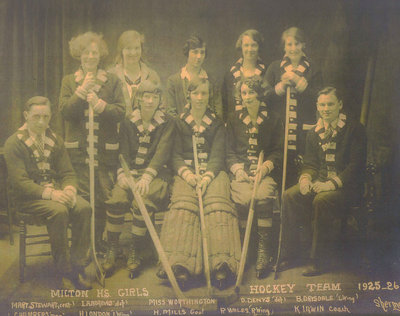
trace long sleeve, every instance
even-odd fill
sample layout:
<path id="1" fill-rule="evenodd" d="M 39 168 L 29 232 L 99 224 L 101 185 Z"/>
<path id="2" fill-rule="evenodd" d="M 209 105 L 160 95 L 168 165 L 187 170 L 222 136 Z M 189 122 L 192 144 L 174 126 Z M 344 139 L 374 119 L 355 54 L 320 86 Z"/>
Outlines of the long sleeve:
<path id="1" fill-rule="evenodd" d="M 234 122 L 231 121 L 233 120 L 228 120 L 227 124 L 226 133 L 226 162 L 228 170 L 231 170 L 232 166 L 239 163 L 244 163 L 239 157 L 235 149 L 237 144 L 237 136 L 235 135 Z"/>
<path id="2" fill-rule="evenodd" d="M 6 142 L 4 150 L 8 173 L 8 177 L 13 189 L 15 195 L 23 198 L 32 200 L 37 199 L 42 199 L 42 194 L 45 188 L 38 183 L 42 175 L 36 167 L 36 162 L 31 158 L 31 154 L 23 143 L 18 140 L 14 133 Z M 76 176 L 71 164 L 69 157 L 61 139 L 57 136 L 57 142 L 52 150 L 49 162 L 51 166 L 51 173 L 54 180 L 60 185 L 62 189 L 69 185 L 77 188 L 77 183 Z"/>
<path id="3" fill-rule="evenodd" d="M 127 126 L 129 123 L 128 119 L 124 119 L 121 123 L 119 133 L 119 154 L 122 154 L 130 169 L 132 169 L 132 164 L 133 150 L 130 145 L 129 139 L 129 135 Z"/>
<path id="4" fill-rule="evenodd" d="M 217 86 L 214 87 L 213 98 L 214 110 L 217 117 L 221 120 L 223 120 L 223 109 L 222 98 L 220 90 Z"/>
<path id="5" fill-rule="evenodd" d="M 80 98 L 75 92 L 77 87 L 74 81 L 74 75 L 68 75 L 63 78 L 60 93 L 59 102 L 59 106 L 62 114 L 65 120 L 70 121 L 76 120 L 83 116 L 84 110 L 87 106 L 87 101 Z"/>
<path id="6" fill-rule="evenodd" d="M 225 74 L 222 86 L 221 93 L 223 109 L 223 119 L 225 122 L 234 115 L 235 104 L 234 100 L 233 91 L 234 90 L 233 85 L 233 79 L 231 74 L 229 71 Z"/>
<path id="7" fill-rule="evenodd" d="M 274 61 L 268 67 L 264 77 L 267 82 L 273 87 L 280 81 L 279 65 L 279 61 Z"/>
<path id="8" fill-rule="evenodd" d="M 349 188 L 350 190 L 357 189 L 363 181 L 366 158 L 366 136 L 364 127 L 359 122 L 347 122 L 344 130 L 338 135 L 336 140 L 335 161 L 335 166 L 338 179 L 333 178 L 339 187 L 343 186 Z M 307 135 L 306 150 L 304 158 L 304 165 L 302 170 L 302 174 L 306 173 L 312 176 L 313 181 L 318 178 L 324 181 L 327 179 L 327 169 L 325 159 L 325 154 L 319 144 L 320 140 L 313 128 Z"/>
<path id="9" fill-rule="evenodd" d="M 208 75 L 208 79 L 210 83 L 210 89 L 209 102 L 211 109 L 220 120 L 223 120 L 223 108 L 220 84 L 214 79 L 214 76 Z"/>
<path id="10" fill-rule="evenodd" d="M 304 91 L 299 92 L 298 111 L 300 122 L 308 124 L 315 124 L 317 120 L 316 109 L 317 96 L 318 92 L 323 86 L 322 75 L 320 71 L 316 65 L 312 63 L 308 72 L 305 76 L 305 78 L 307 81 L 307 86 Z"/>
<path id="11" fill-rule="evenodd" d="M 171 155 L 171 151 L 174 139 L 175 127 L 174 121 L 171 117 L 165 124 L 162 128 L 162 134 L 159 140 L 156 148 L 155 153 L 150 162 L 148 168 L 154 169 L 157 173 L 164 165 L 168 163 Z"/>
<path id="12" fill-rule="evenodd" d="M 19 194 L 22 192 L 27 199 L 41 199 L 44 187 L 34 182 L 34 180 L 29 177 L 25 164 L 28 158 L 29 160 L 29 155 L 28 151 L 24 148 L 22 144 L 19 144 L 14 135 L 7 140 L 5 144 L 4 150 L 4 154 L 7 166 L 8 178 L 12 186 L 14 192 Z"/>
<path id="13" fill-rule="evenodd" d="M 176 76 L 172 75 L 174 76 L 170 76 L 167 80 L 166 93 L 167 109 L 167 113 L 171 115 L 172 116 L 176 117 L 178 113 L 177 112 L 177 102 L 178 102 L 176 94 L 176 86 L 174 78 Z"/>
<path id="14" fill-rule="evenodd" d="M 274 168 L 281 168 L 282 164 L 284 145 L 284 126 L 282 120 L 274 114 L 274 117 L 269 118 L 264 124 L 273 124 L 273 127 L 268 129 L 270 130 L 267 132 L 273 134 L 269 137 L 270 141 L 264 140 L 266 135 L 262 130 L 260 136 L 260 142 L 261 148 L 264 148 L 265 155 L 264 156 L 264 161 L 270 160 L 274 164 Z"/>
<path id="15" fill-rule="evenodd" d="M 306 146 L 304 158 L 304 163 L 302 168 L 301 175 L 305 174 L 309 174 L 314 181 L 318 176 L 319 170 L 321 162 L 320 161 L 319 148 L 317 136 L 313 130 L 310 130 L 307 135 L 306 142 Z"/>
<path id="16" fill-rule="evenodd" d="M 308 81 L 308 91 L 311 95 L 311 96 L 316 98 L 318 91 L 324 86 L 322 74 L 320 70 L 317 66 L 313 65 L 313 66 L 310 70 L 309 74 L 307 74 L 306 78 Z"/>
<path id="17" fill-rule="evenodd" d="M 109 79 L 110 83 L 103 86 L 101 90 L 98 95 L 99 98 L 106 102 L 106 105 L 103 112 L 99 115 L 101 119 L 109 122 L 111 121 L 117 123 L 123 119 L 125 114 L 125 104 L 122 89 L 122 84 L 115 74 L 108 74 Z"/>
<path id="18" fill-rule="evenodd" d="M 348 159 L 347 163 L 343 170 L 338 173 L 338 176 L 342 182 L 344 187 L 355 182 L 360 181 L 359 179 L 363 179 L 363 177 L 365 170 L 367 147 L 367 141 L 365 129 L 363 125 L 357 123 L 350 135 L 348 135 L 349 138 L 346 145 L 349 151 L 347 158 L 343 152 L 343 159 Z"/>
<path id="19" fill-rule="evenodd" d="M 215 130 L 214 136 L 212 140 L 211 150 L 209 154 L 209 159 L 207 163 L 207 171 L 212 172 L 216 177 L 220 171 L 225 169 L 225 142 L 226 136 L 225 127 L 222 122 L 218 122 L 220 123 L 215 127 L 216 131 Z"/>
<path id="20" fill-rule="evenodd" d="M 59 145 L 58 149 L 55 152 L 54 167 L 62 189 L 68 186 L 74 186 L 77 190 L 78 186 L 76 175 L 71 163 L 68 153 L 61 139 L 57 138 Z"/>
<path id="21" fill-rule="evenodd" d="M 175 175 L 179 173 L 178 172 L 182 167 L 186 166 L 183 156 L 183 136 L 184 138 L 183 131 L 179 123 L 179 119 L 175 119 L 175 126 L 176 130 L 174 140 L 172 158 L 172 163 Z"/>

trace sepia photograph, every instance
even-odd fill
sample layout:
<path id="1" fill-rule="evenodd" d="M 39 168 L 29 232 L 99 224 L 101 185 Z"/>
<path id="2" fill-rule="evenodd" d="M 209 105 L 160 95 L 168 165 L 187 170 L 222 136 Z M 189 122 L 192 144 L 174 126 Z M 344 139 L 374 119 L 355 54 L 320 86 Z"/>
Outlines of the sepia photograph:
<path id="1" fill-rule="evenodd" d="M 400 314 L 400 60 L 400 0 L 0 0 L 0 83 L 0 315 L 26 316 L 209 315 L 361 315 Z"/>

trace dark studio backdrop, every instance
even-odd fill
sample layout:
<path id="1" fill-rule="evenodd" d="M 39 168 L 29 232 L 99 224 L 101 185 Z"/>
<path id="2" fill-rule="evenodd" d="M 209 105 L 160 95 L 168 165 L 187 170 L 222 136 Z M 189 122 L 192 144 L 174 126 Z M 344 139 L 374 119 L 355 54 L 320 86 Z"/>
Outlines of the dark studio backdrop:
<path id="1" fill-rule="evenodd" d="M 265 43 L 260 55 L 266 64 L 282 57 L 283 52 L 280 42 L 282 31 L 291 26 L 299 26 L 307 34 L 306 53 L 321 67 L 324 81 L 342 89 L 344 93 L 344 106 L 349 114 L 359 118 L 363 102 L 369 106 L 366 123 L 369 140 L 369 161 L 376 162 L 380 171 L 376 177 L 376 193 L 379 203 L 376 229 L 387 238 L 397 237 L 397 219 L 400 181 L 399 177 L 400 154 L 398 137 L 400 133 L 399 87 L 400 25 L 400 1 L 372 1 L 299 0 L 295 1 L 249 0 L 111 0 L 0 0 L 0 52 L 1 56 L 0 91 L 0 146 L 21 124 L 21 109 L 25 101 L 33 95 L 46 95 L 54 105 L 55 119 L 52 126 L 58 131 L 62 130 L 56 111 L 61 80 L 64 75 L 74 72 L 80 64 L 69 56 L 68 42 L 72 37 L 89 30 L 103 33 L 111 54 L 104 60 L 104 67 L 110 65 L 115 57 L 117 40 L 122 31 L 134 29 L 146 35 L 145 60 L 160 74 L 163 83 L 169 75 L 178 71 L 186 61 L 182 53 L 183 44 L 190 34 L 197 33 L 207 42 L 208 56 L 203 66 L 220 80 L 239 55 L 234 49 L 238 35 L 246 29 L 255 28 L 264 35 Z"/>

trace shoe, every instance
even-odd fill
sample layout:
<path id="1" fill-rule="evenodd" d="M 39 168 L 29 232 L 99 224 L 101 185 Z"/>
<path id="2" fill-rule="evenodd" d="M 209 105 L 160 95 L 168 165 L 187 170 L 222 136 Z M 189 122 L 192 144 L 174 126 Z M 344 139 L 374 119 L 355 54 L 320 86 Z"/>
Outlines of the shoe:
<path id="1" fill-rule="evenodd" d="M 98 240 L 96 240 L 96 244 L 95 245 L 96 249 L 96 253 L 98 257 L 104 257 L 107 252 L 108 248 L 108 246 L 106 242 L 104 240 L 100 239 Z"/>
<path id="2" fill-rule="evenodd" d="M 88 290 L 92 289 L 92 283 L 89 279 L 85 278 L 84 274 L 78 273 L 75 278 L 74 283 L 75 283 L 75 287 L 80 290 Z"/>
<path id="3" fill-rule="evenodd" d="M 129 272 L 129 277 L 132 279 L 138 276 L 138 273 L 142 265 L 142 260 L 138 254 L 136 249 L 135 244 L 132 244 L 129 250 L 129 253 L 127 263 L 127 268 Z"/>
<path id="4" fill-rule="evenodd" d="M 60 281 L 60 283 L 59 288 L 63 290 L 75 290 L 76 288 L 71 279 L 65 276 L 63 276 Z"/>
<path id="5" fill-rule="evenodd" d="M 322 274 L 322 271 L 318 265 L 315 261 L 311 261 L 305 268 L 302 273 L 302 275 L 306 277 L 317 276 Z"/>
<path id="6" fill-rule="evenodd" d="M 161 265 L 156 273 L 156 276 L 161 279 L 166 280 L 164 279 L 168 279 L 167 273 L 166 272 L 162 266 Z"/>
<path id="7" fill-rule="evenodd" d="M 84 273 L 85 269 L 91 262 L 92 259 L 89 253 L 89 251 L 85 257 L 78 260 L 76 260 L 72 261 L 72 268 L 74 272 L 79 273 Z"/>
<path id="8" fill-rule="evenodd" d="M 188 270 L 184 267 L 180 265 L 174 265 L 172 268 L 173 271 L 177 281 L 181 288 L 185 288 L 189 279 L 189 274 Z"/>
<path id="9" fill-rule="evenodd" d="M 277 271 L 282 272 L 287 270 L 293 267 L 293 262 L 290 260 L 287 259 L 283 260 L 279 263 L 277 267 Z"/>
<path id="10" fill-rule="evenodd" d="M 258 245 L 256 265 L 256 275 L 259 280 L 265 277 L 272 271 L 273 267 L 273 257 L 269 254 L 271 253 L 270 249 L 271 245 L 271 234 L 269 230 L 262 230 L 260 229 L 258 233 L 259 240 L 258 241 Z"/>
<path id="11" fill-rule="evenodd" d="M 109 245 L 105 258 L 105 260 L 102 265 L 104 271 L 106 276 L 107 277 L 111 276 L 115 268 L 116 264 L 116 258 L 117 254 L 118 242 L 114 241 L 113 241 L 109 243 Z"/>
<path id="12" fill-rule="evenodd" d="M 216 270 L 214 273 L 214 281 L 215 285 L 218 289 L 222 290 L 228 287 L 229 286 L 232 275 L 233 275 L 226 262 L 223 262 Z"/>
<path id="13" fill-rule="evenodd" d="M 86 278 L 84 274 L 83 273 L 79 273 L 72 271 L 73 272 L 64 273 L 62 278 L 61 281 L 61 287 L 64 289 L 71 289 L 88 290 L 92 289 L 92 284 L 90 280 Z"/>

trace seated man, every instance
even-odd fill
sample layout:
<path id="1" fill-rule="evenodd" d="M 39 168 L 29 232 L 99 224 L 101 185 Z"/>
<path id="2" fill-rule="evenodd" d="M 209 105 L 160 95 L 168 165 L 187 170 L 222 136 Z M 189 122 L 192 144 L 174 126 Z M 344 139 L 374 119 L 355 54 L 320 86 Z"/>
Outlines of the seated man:
<path id="1" fill-rule="evenodd" d="M 303 276 L 312 276 L 321 274 L 321 251 L 325 248 L 327 241 L 333 240 L 330 229 L 335 218 L 343 218 L 348 207 L 361 197 L 366 157 L 366 136 L 364 127 L 358 122 L 346 117 L 341 111 L 343 106 L 341 97 L 336 89 L 332 87 L 327 87 L 318 92 L 317 108 L 320 117 L 315 127 L 310 130 L 307 136 L 304 163 L 299 180 L 299 183 L 284 192 L 282 206 L 282 260 L 281 270 L 291 260 L 300 256 L 302 250 L 308 257 L 309 263 L 303 272 Z M 310 231 L 312 236 L 311 251 L 299 247 L 298 241 L 303 245 L 309 243 Z"/>
<path id="2" fill-rule="evenodd" d="M 62 140 L 52 132 L 48 126 L 51 116 L 51 107 L 48 98 L 36 96 L 28 100 L 24 109 L 25 124 L 6 140 L 4 151 L 8 171 L 8 175 L 17 208 L 20 212 L 34 215 L 46 223 L 50 239 L 52 254 L 56 265 L 57 273 L 61 280 L 61 287 L 68 289 L 74 288 L 72 280 L 77 288 L 86 289 L 91 286 L 83 279 L 82 274 L 87 260 L 90 238 L 90 225 L 91 209 L 89 204 L 79 196 L 76 195 L 76 177 Z M 71 252 L 69 255 L 67 232 L 67 228 L 70 221 L 72 222 L 72 239 Z"/>

